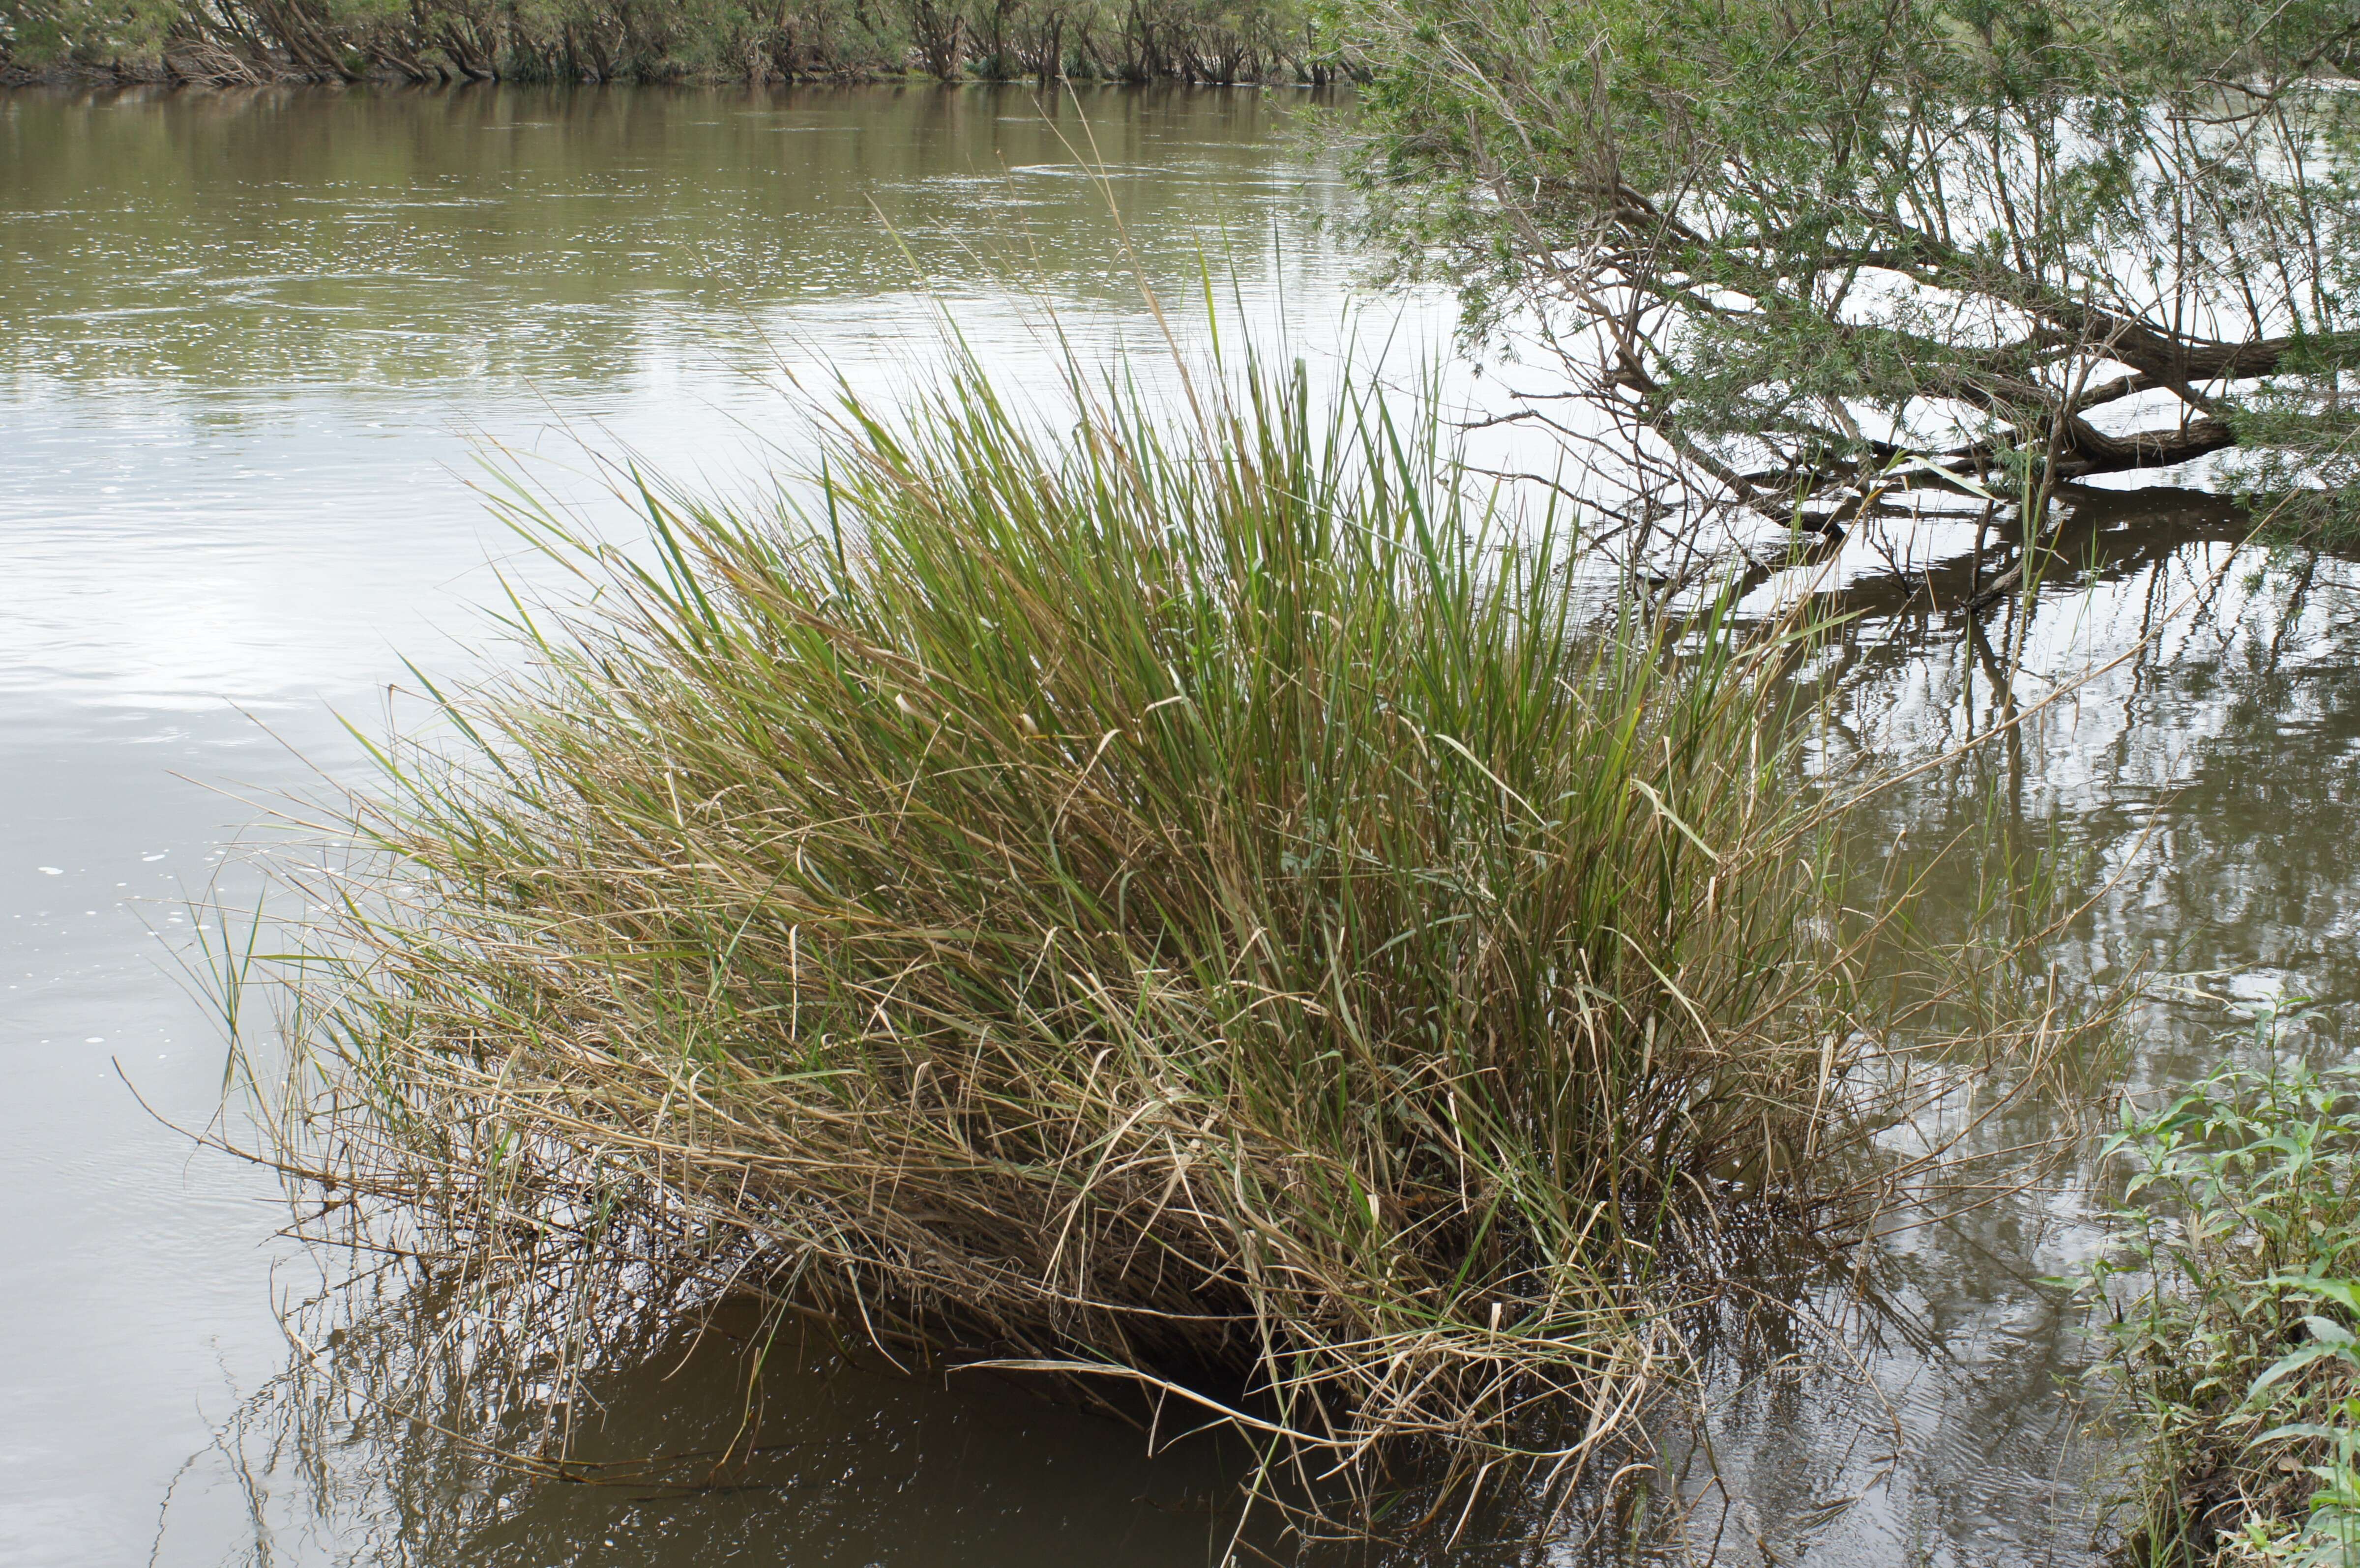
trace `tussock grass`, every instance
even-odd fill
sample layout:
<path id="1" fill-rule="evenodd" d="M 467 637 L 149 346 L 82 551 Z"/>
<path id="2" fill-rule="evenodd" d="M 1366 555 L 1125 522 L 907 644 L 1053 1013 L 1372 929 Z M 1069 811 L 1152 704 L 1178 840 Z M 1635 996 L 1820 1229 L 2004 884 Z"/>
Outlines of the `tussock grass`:
<path id="1" fill-rule="evenodd" d="M 762 1295 L 907 1359 L 913 1352 L 1122 1378 L 1201 1406 L 1296 1456 L 1349 1472 L 1395 1439 L 1429 1439 L 1478 1465 L 1508 1455 L 1579 1463 L 1630 1417 L 1677 1354 L 1670 1320 L 1732 1181 L 1798 1194 L 1868 1137 L 1849 1115 L 1862 1057 L 1892 1047 L 1891 1019 L 1866 1017 L 1779 692 L 1795 630 L 1744 639 L 1714 610 L 1676 620 L 1576 582 L 1577 537 L 1560 516 L 1511 518 L 1442 452 L 1436 430 L 1263 369 L 1189 388 L 1176 417 L 1130 387 L 1073 377 L 1055 421 L 1011 407 L 971 363 L 901 416 L 844 403 L 814 502 L 759 520 L 644 488 L 653 560 L 601 549 L 530 507 L 523 520 L 596 592 L 572 615 L 519 612 L 519 672 L 441 701 L 445 732 L 393 744 L 347 827 L 367 855 L 311 890 L 329 909 L 304 981 L 291 1163 L 399 1206 L 412 1247 L 476 1276 L 568 1269 Z"/>

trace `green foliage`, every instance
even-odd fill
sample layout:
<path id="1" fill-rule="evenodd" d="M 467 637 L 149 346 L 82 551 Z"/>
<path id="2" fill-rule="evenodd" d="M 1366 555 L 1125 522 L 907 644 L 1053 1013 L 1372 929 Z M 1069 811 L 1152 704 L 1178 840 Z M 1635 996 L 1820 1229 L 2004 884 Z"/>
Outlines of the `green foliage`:
<path id="1" fill-rule="evenodd" d="M 2256 1013 L 2250 1066 L 2226 1067 L 2147 1116 L 2128 1111 L 2106 1149 L 2129 1166 L 2123 1202 L 2112 1216 L 2116 1249 L 2082 1281 L 2110 1312 L 2103 1329 L 2109 1354 L 2095 1376 L 2120 1398 L 2144 1437 L 2128 1535 L 2134 1559 L 2145 1563 L 2262 1563 L 2343 1568 L 2360 1563 L 2360 1069 L 2286 1067 L 2280 1056 L 2284 1030 L 2307 1009 L 2298 1004 Z"/>
<path id="2" fill-rule="evenodd" d="M 0 65 L 30 69 L 83 61 L 137 60 L 157 57 L 180 20 L 179 0 L 0 0 Z"/>
<path id="3" fill-rule="evenodd" d="M 1287 78 L 1326 80 L 1338 67 L 1293 0 L 664 0 L 651 5 L 627 0 L 0 0 L 0 61 L 23 71 L 71 67 L 225 83 L 287 79 L 332 81 L 386 75 L 410 80 L 657 81 L 686 76 L 759 80 L 884 76 L 921 71 L 946 81 L 972 75 L 1053 80 L 1066 76 L 1227 82 Z"/>
<path id="4" fill-rule="evenodd" d="M 2024 485 L 2189 460 L 2244 441 L 2311 458 L 2350 441 L 2360 343 L 2360 98 L 2327 79 L 2360 66 L 2360 22 L 2343 0 L 2176 0 L 2169 5 L 2061 0 L 1843 0 L 1801 7 L 1690 0 L 1362 0 L 1345 8 L 1351 42 L 1374 72 L 1360 174 L 1403 267 L 1455 278 L 1479 328 L 1537 307 L 1603 407 L 1721 493 L 1752 502 L 1803 484 L 1873 485 L 1896 455 L 1928 455 L 1948 474 Z M 2304 462 L 2305 475 L 2345 485 L 2349 471 Z"/>
<path id="5" fill-rule="evenodd" d="M 2239 432 L 2241 452 L 2224 472 L 2230 486 L 2254 510 L 2268 512 L 2283 530 L 2325 545 L 2345 547 L 2360 541 L 2360 437 L 2355 437 L 2353 406 L 2360 387 L 2347 371 L 2339 375 L 2334 354 L 2315 355 L 2305 342 L 2289 358 L 2311 375 L 2307 384 L 2261 387 L 2236 400 L 2230 415 Z M 2353 178 L 2348 165 L 2342 177 Z"/>

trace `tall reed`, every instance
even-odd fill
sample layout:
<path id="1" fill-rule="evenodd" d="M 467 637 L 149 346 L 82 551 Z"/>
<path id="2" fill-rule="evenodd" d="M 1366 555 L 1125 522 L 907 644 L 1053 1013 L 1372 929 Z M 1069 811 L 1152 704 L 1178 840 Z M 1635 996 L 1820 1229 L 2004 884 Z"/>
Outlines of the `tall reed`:
<path id="1" fill-rule="evenodd" d="M 1404 425 L 1368 395 L 1314 396 L 1300 371 L 1195 379 L 1174 418 L 1132 386 L 1073 376 L 1055 417 L 1012 406 L 971 362 L 902 415 L 845 400 L 813 501 L 759 519 L 642 486 L 653 560 L 598 546 L 527 502 L 519 519 L 595 592 L 572 615 L 519 611 L 521 669 L 478 690 L 436 691 L 444 732 L 391 743 L 349 823 L 362 857 L 311 891 L 327 909 L 306 971 L 291 1163 L 408 1215 L 410 1247 L 478 1278 L 563 1268 L 760 1296 L 886 1349 L 1126 1379 L 1347 1467 L 1398 1437 L 1434 1439 L 1462 1456 L 1586 1455 L 1636 1409 L 1675 1349 L 1668 1316 L 1732 1186 L 1793 1189 L 1867 1136 L 1846 1112 L 1885 1026 L 1860 1005 L 1780 691 L 1797 631 L 1745 638 L 1716 610 L 1675 621 L 1578 576 L 1579 539 L 1562 514 L 1514 515 L 1453 463 L 1431 418 Z"/>

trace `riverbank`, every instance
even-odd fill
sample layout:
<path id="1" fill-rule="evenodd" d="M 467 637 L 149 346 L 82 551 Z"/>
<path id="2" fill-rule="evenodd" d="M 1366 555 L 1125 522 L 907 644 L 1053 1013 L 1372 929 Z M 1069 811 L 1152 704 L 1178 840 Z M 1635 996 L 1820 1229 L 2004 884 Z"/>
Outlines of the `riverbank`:
<path id="1" fill-rule="evenodd" d="M 127 18 L 71 1 L 35 12 L 0 3 L 0 85 L 52 82 L 248 86 L 279 83 L 847 82 L 895 81 L 1328 85 L 1359 72 L 1296 0 L 1260 0 L 1234 8 L 1200 0 L 1088 1 L 1077 6 L 1035 0 L 892 0 L 881 7 L 809 0 L 759 13 L 705 7 L 685 0 L 650 6 L 604 0 L 555 19 L 511 7 L 483 13 L 459 0 L 432 0 L 398 15 L 233 0 L 218 8 L 168 3 Z"/>

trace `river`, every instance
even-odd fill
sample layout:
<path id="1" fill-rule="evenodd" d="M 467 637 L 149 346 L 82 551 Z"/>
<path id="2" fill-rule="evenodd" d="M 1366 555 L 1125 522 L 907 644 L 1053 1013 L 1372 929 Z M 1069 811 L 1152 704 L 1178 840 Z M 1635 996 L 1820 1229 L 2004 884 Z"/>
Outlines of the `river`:
<path id="1" fill-rule="evenodd" d="M 945 311 L 983 359 L 1021 382 L 1054 367 L 1047 311 L 1091 357 L 1158 340 L 1139 281 L 1182 299 L 1213 281 L 1226 309 L 1322 362 L 1378 340 L 1411 364 L 1447 343 L 1447 302 L 1364 299 L 1338 225 L 1349 197 L 1290 125 L 1299 94 L 1089 89 L 1046 105 L 1018 89 L 863 89 L 0 93 L 0 1560 L 11 1563 L 1206 1563 L 1227 1540 L 1224 1456 L 1186 1452 L 1152 1463 L 1128 1429 L 997 1386 L 945 1388 L 817 1354 L 766 1381 L 762 1453 L 717 1487 L 693 1463 L 603 1486 L 537 1486 L 489 1469 L 411 1400 L 453 1395 L 431 1334 L 398 1303 L 315 1344 L 322 1261 L 284 1240 L 278 1183 L 189 1139 L 220 1103 L 225 1050 L 188 963 L 213 890 L 237 906 L 268 802 L 353 777 L 361 754 L 338 715 L 371 729 L 403 713 L 404 658 L 461 669 L 505 580 L 535 572 L 482 505 L 486 460 L 512 465 L 603 518 L 600 463 L 634 453 L 673 476 L 744 493 L 798 451 L 782 382 L 904 389 L 938 362 Z M 2085 507 L 2092 577 L 2046 589 L 2027 638 L 2022 700 L 2135 646 L 2142 650 L 2045 712 L 1998 760 L 2019 820 L 2075 850 L 2096 901 L 2056 957 L 2082 976 L 2144 962 L 2198 976 L 2142 1018 L 2142 1084 L 2197 1070 L 2236 997 L 2355 995 L 2360 627 L 2352 568 L 2333 560 L 2227 558 L 2234 519 L 2176 495 Z M 1841 1316 L 1845 1348 L 1730 1376 L 1714 1415 L 1727 1561 L 1976 1563 L 2085 1558 L 2092 1442 L 2076 1437 L 2074 1322 L 2039 1283 L 2091 1245 L 2079 1194 L 2027 1196 L 1890 1243 L 1877 1265 L 1888 1312 Z M 1957 564 L 1902 554 L 1895 579 L 1864 530 L 1851 567 L 1866 615 L 1841 640 L 1832 755 L 1888 757 L 1944 743 L 1993 717 L 1991 674 L 1959 621 Z M 658 1345 L 600 1376 L 595 1455 L 694 1454 L 728 1439 L 746 1404 L 727 1336 Z M 1508 1511 L 1461 1561 L 1546 1560 Z M 1890 806 L 1897 827 L 1946 808 L 1939 776 Z"/>

